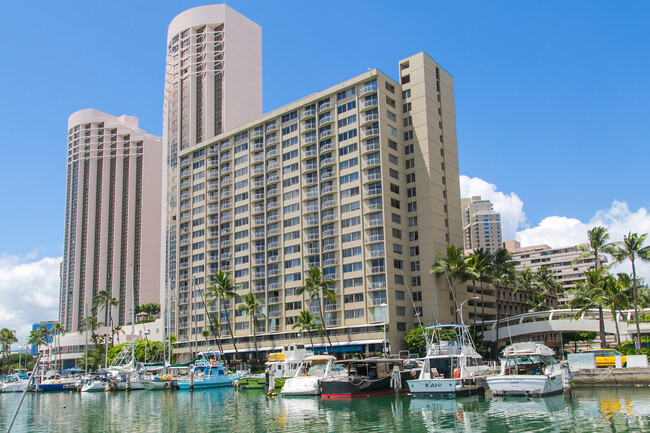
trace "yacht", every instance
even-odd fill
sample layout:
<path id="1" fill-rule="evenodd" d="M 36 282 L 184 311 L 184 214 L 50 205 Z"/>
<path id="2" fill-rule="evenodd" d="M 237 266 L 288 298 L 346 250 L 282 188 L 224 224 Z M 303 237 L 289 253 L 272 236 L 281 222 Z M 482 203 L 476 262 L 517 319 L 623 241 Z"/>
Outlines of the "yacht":
<path id="1" fill-rule="evenodd" d="M 321 380 L 328 377 L 345 375 L 345 372 L 341 366 L 334 367 L 335 357 L 328 355 L 314 355 L 304 358 L 294 377 L 287 379 L 281 390 L 282 396 L 295 395 L 321 395 Z"/>
<path id="2" fill-rule="evenodd" d="M 233 386 L 233 382 L 240 377 L 236 374 L 230 373 L 225 367 L 221 357 L 221 353 L 210 351 L 206 353 L 200 353 L 191 371 L 189 379 L 178 380 L 177 385 L 182 390 L 211 388 Z"/>
<path id="3" fill-rule="evenodd" d="M 337 361 L 334 366 L 344 369 L 344 373 L 338 377 L 326 377 L 321 380 L 321 398 L 326 399 L 345 399 L 359 397 L 367 397 L 398 392 L 404 392 L 408 391 L 406 382 L 414 371 L 405 368 L 403 359 L 383 358 L 370 358 L 366 359 L 356 359 Z"/>
<path id="4" fill-rule="evenodd" d="M 314 355 L 305 348 L 305 344 L 292 344 L 288 346 L 284 346 L 282 352 L 270 353 L 266 364 L 266 374 L 252 374 L 248 373 L 238 380 L 238 386 L 242 389 L 268 389 L 267 378 L 273 377 L 274 381 L 274 388 L 282 388 L 288 378 L 294 377 L 302 361 L 308 356 Z"/>
<path id="5" fill-rule="evenodd" d="M 500 374 L 487 377 L 487 384 L 493 395 L 509 395 L 540 396 L 563 392 L 564 387 L 570 387 L 571 373 L 567 364 L 558 362 L 554 357 L 555 352 L 544 344 L 532 342 L 512 344 L 504 348 Z"/>
<path id="6" fill-rule="evenodd" d="M 24 392 L 29 382 L 29 376 L 24 374 L 14 374 L 16 375 L 11 375 L 4 378 L 4 382 L 1 384 L 0 389 L 1 392 Z"/>
<path id="7" fill-rule="evenodd" d="M 431 332 L 431 336 L 427 341 L 427 353 L 418 378 L 407 381 L 410 392 L 415 396 L 444 394 L 467 395 L 480 393 L 484 391 L 486 378 L 492 371 L 485 365 L 480 354 L 476 351 L 467 325 L 457 324 L 426 326 L 427 336 Z"/>

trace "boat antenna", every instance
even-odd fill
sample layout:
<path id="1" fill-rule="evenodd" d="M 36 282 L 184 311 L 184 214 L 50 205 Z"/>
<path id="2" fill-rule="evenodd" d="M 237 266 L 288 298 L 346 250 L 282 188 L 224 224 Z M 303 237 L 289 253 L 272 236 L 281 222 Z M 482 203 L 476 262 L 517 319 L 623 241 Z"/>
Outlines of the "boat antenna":
<path id="1" fill-rule="evenodd" d="M 426 331 L 420 319 L 420 313 L 416 308 L 415 304 L 414 303 L 413 297 L 406 279 L 404 275 L 403 270 L 399 269 L 402 276 L 407 290 L 409 294 L 409 298 L 413 307 L 413 310 L 418 321 L 420 328 L 422 331 L 424 339 L 427 345 L 428 345 L 428 340 Z M 434 319 L 434 324 L 435 322 L 435 317 Z"/>

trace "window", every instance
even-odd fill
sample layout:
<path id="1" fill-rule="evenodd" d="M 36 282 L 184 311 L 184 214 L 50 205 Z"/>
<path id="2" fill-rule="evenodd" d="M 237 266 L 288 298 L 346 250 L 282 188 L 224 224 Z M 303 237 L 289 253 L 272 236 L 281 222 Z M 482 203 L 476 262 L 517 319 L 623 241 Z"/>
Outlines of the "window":
<path id="1" fill-rule="evenodd" d="M 346 273 L 358 271 L 362 270 L 362 262 L 356 262 L 348 264 L 343 264 L 343 273 Z"/>
<path id="2" fill-rule="evenodd" d="M 406 174 L 406 183 L 411 183 L 415 182 L 415 173 L 408 173 L 410 174 Z"/>
<path id="3" fill-rule="evenodd" d="M 345 118 L 338 120 L 338 128 L 341 128 L 356 123 L 357 118 L 356 114 Z"/>
<path id="4" fill-rule="evenodd" d="M 402 254 L 403 250 L 403 249 L 402 245 L 397 244 L 393 244 L 393 252 L 400 254 Z"/>
<path id="5" fill-rule="evenodd" d="M 394 238 L 400 239 L 402 238 L 402 234 L 401 230 L 400 230 L 393 228 L 392 230 L 392 234 Z"/>
<path id="6" fill-rule="evenodd" d="M 407 112 L 411 111 L 411 103 L 409 102 L 404 104 L 403 105 L 403 113 L 407 113 Z"/>
<path id="7" fill-rule="evenodd" d="M 294 123 L 290 125 L 282 128 L 281 133 L 282 131 L 282 135 L 286 135 L 296 131 L 297 129 L 297 123 Z"/>
<path id="8" fill-rule="evenodd" d="M 412 277 L 412 281 L 411 285 L 415 287 L 420 286 L 421 286 L 421 277 L 419 276 L 414 276 L 416 277 Z"/>
<path id="9" fill-rule="evenodd" d="M 391 154 L 389 154 L 389 162 L 390 162 L 396 165 L 399 165 L 398 161 L 398 157 Z"/>
<path id="10" fill-rule="evenodd" d="M 354 309 L 350 310 L 346 310 L 344 311 L 344 315 L 345 319 L 362 318 L 364 317 L 364 309 Z"/>
<path id="11" fill-rule="evenodd" d="M 402 98 L 405 99 L 411 97 L 411 89 L 407 89 L 407 90 L 402 91 Z"/>
<path id="12" fill-rule="evenodd" d="M 388 133 L 396 137 L 397 135 L 397 129 L 394 127 L 390 125 L 387 125 L 387 129 Z"/>
<path id="13" fill-rule="evenodd" d="M 354 232 L 341 235 L 341 242 L 344 243 L 352 242 L 361 239 L 361 235 L 360 231 L 356 231 L 358 232 Z"/>
<path id="14" fill-rule="evenodd" d="M 415 197 L 416 195 L 416 187 L 409 187 L 411 188 L 407 188 L 407 197 L 410 198 Z"/>
<path id="15" fill-rule="evenodd" d="M 351 96 L 354 95 L 355 95 L 355 87 L 351 87 L 351 88 L 345 90 L 337 93 L 337 100 L 341 100 Z"/>
<path id="16" fill-rule="evenodd" d="M 337 108 L 337 113 L 340 114 L 344 113 L 349 110 L 356 108 L 356 100 L 352 100 L 354 101 L 349 102 L 346 104 L 339 105 Z M 320 116 L 319 119 L 321 118 Z"/>
<path id="17" fill-rule="evenodd" d="M 393 169 L 389 169 L 389 175 L 395 179 L 399 180 L 399 173 L 398 171 Z"/>
<path id="18" fill-rule="evenodd" d="M 413 261 L 415 262 L 411 262 L 410 267 L 411 267 L 411 271 L 415 272 L 420 270 L 420 262 L 418 261 Z"/>
<path id="19" fill-rule="evenodd" d="M 403 269 L 403 260 L 394 259 L 394 268 L 397 269 Z"/>
<path id="20" fill-rule="evenodd" d="M 392 111 L 387 110 L 387 118 L 392 121 L 395 122 L 396 122 L 396 118 L 397 120 L 395 113 L 391 112 Z"/>
<path id="21" fill-rule="evenodd" d="M 343 280 L 343 284 L 344 288 L 355 287 L 359 287 L 363 285 L 363 278 L 361 277 L 357 277 L 355 278 L 345 279 Z"/>
<path id="22" fill-rule="evenodd" d="M 397 143 L 394 141 L 390 139 L 388 139 L 388 144 L 389 148 L 393 149 L 393 150 L 397 151 Z M 370 143 L 370 142 L 371 141 L 367 142 Z"/>
<path id="23" fill-rule="evenodd" d="M 399 194 L 400 192 L 400 187 L 397 185 L 390 183 L 390 191 L 396 194 Z"/>
<path id="24" fill-rule="evenodd" d="M 352 129 L 352 130 L 341 133 L 338 136 L 338 140 L 339 142 L 356 137 L 357 135 L 357 131 L 356 129 Z"/>
<path id="25" fill-rule="evenodd" d="M 297 111 L 294 111 L 290 113 L 282 116 L 282 121 L 283 123 L 294 119 L 297 118 Z"/>
<path id="26" fill-rule="evenodd" d="M 399 316 L 405 316 L 406 314 L 406 308 L 401 306 L 396 306 L 396 315 Z"/>
<path id="27" fill-rule="evenodd" d="M 387 82 L 385 82 L 385 87 L 389 92 L 394 93 L 395 91 L 395 87 L 391 84 Z"/>
<path id="28" fill-rule="evenodd" d="M 401 82 L 403 85 L 406 84 L 410 83 L 410 74 L 408 74 L 401 77 Z"/>
<path id="29" fill-rule="evenodd" d="M 400 209 L 400 201 L 396 199 L 392 198 L 391 199 L 391 205 L 393 208 Z M 398 222 L 394 220 L 396 219 L 394 217 L 393 220 L 395 222 Z M 394 213 L 393 215 L 395 215 Z M 401 224 L 401 221 L 400 222 Z"/>
<path id="30" fill-rule="evenodd" d="M 343 170 L 357 166 L 358 166 L 358 159 L 359 158 L 355 157 L 341 162 L 339 166 L 339 170 Z"/>
<path id="31" fill-rule="evenodd" d="M 398 300 L 405 300 L 405 292 L 400 290 L 396 290 L 395 293 L 395 299 Z"/>
<path id="32" fill-rule="evenodd" d="M 408 226 L 411 227 L 417 226 L 418 222 L 417 221 L 417 216 L 413 216 L 415 217 L 409 217 L 408 220 Z"/>
<path id="33" fill-rule="evenodd" d="M 417 209 L 417 202 L 410 202 L 408 203 L 407 204 L 407 208 L 408 212 L 415 212 Z"/>
<path id="34" fill-rule="evenodd" d="M 409 232 L 409 241 L 417 241 L 419 238 L 418 231 L 411 231 L 413 232 Z"/>
<path id="35" fill-rule="evenodd" d="M 413 131 L 411 130 L 409 131 L 404 132 L 404 139 L 405 141 L 412 140 L 413 138 Z"/>
<path id="36" fill-rule="evenodd" d="M 406 164 L 405 165 L 406 169 L 411 169 L 415 167 L 414 160 L 413 158 L 411 159 L 406 160 Z"/>
<path id="37" fill-rule="evenodd" d="M 356 294 L 352 294 L 344 295 L 344 303 L 363 302 L 364 297 L 364 293 L 354 293 Z"/>
<path id="38" fill-rule="evenodd" d="M 412 126 L 413 122 L 412 121 L 412 117 L 410 116 L 408 116 L 404 118 L 403 122 L 403 126 L 405 127 Z"/>

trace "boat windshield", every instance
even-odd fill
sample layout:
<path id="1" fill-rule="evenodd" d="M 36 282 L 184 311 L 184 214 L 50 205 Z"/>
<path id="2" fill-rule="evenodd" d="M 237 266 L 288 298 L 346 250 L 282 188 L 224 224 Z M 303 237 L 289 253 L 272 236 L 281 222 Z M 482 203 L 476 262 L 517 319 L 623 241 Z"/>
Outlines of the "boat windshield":
<path id="1" fill-rule="evenodd" d="M 555 364 L 558 362 L 552 356 L 532 355 L 524 355 L 526 356 L 511 357 L 506 359 L 506 367 L 524 366 L 538 364 Z"/>
<path id="2" fill-rule="evenodd" d="M 326 371 L 327 363 L 320 363 L 316 364 L 312 364 L 308 367 L 307 371 L 307 375 L 309 376 L 320 377 L 324 377 Z"/>

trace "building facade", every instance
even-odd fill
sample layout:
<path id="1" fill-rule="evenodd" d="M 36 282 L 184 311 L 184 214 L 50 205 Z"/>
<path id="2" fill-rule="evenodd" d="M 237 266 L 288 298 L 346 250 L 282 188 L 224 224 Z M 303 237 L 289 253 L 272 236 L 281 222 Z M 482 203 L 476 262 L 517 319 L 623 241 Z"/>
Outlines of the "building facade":
<path id="1" fill-rule="evenodd" d="M 491 201 L 487 200 L 482 200 L 480 196 L 474 196 L 470 198 L 464 198 L 461 200 L 464 236 L 464 248 L 467 250 L 483 249 L 493 254 L 502 248 L 502 238 L 500 213 L 494 211 Z"/>
<path id="2" fill-rule="evenodd" d="M 107 289 L 120 304 L 111 311 L 115 325 L 125 325 L 132 305 L 160 301 L 160 242 L 162 202 L 162 152 L 161 139 L 138 129 L 138 118 L 125 116 L 115 117 L 93 109 L 85 109 L 72 114 L 68 122 L 68 142 L 63 260 L 61 267 L 61 281 L 59 321 L 67 331 L 77 331 L 83 319 L 92 314 L 97 315 L 100 322 L 105 322 L 104 311 L 91 311 L 93 297 L 100 291 Z"/>
<path id="3" fill-rule="evenodd" d="M 399 61 L 399 82 L 375 69 L 321 92 L 313 94 L 202 143 L 178 150 L 178 175 L 170 186 L 179 193 L 179 212 L 171 230 L 178 235 L 178 253 L 174 264 L 178 283 L 176 324 L 178 339 L 176 354 L 189 356 L 203 345 L 215 346 L 212 334 L 207 340 L 200 335 L 211 328 L 209 314 L 216 314 L 221 324 L 220 336 L 226 352 L 232 353 L 234 337 L 240 352 L 252 351 L 254 331 L 261 351 L 273 350 L 300 337 L 294 327 L 301 309 L 318 313 L 318 306 L 297 292 L 310 268 L 318 265 L 325 277 L 334 280 L 335 302 L 325 301 L 324 316 L 333 344 L 343 351 L 366 351 L 381 348 L 385 335 L 393 352 L 404 346 L 401 340 L 420 315 L 427 322 L 449 322 L 457 309 L 444 276 L 432 276 L 428 269 L 448 245 L 463 243 L 454 102 L 453 78 L 424 52 Z M 222 312 L 215 303 L 206 309 L 203 293 L 216 270 L 232 272 L 240 296 L 252 292 L 264 307 L 258 329 L 251 329 L 251 319 L 236 311 L 240 301 L 230 300 Z M 320 337 L 316 346 L 325 344 Z"/>
<path id="4" fill-rule="evenodd" d="M 163 182 L 167 187 L 165 229 L 161 239 L 166 248 L 161 267 L 165 285 L 161 293 L 163 311 L 167 311 L 166 304 L 169 293 L 176 296 L 177 282 L 177 271 L 176 267 L 178 240 L 177 225 L 179 197 L 178 182 L 178 152 L 210 139 L 224 132 L 260 116 L 262 112 L 262 70 L 261 27 L 224 4 L 197 7 L 185 11 L 174 18 L 168 29 L 163 117 L 163 142 L 168 165 Z M 170 315 L 175 318 L 175 305 L 169 307 Z M 174 331 L 172 319 L 170 331 Z"/>

